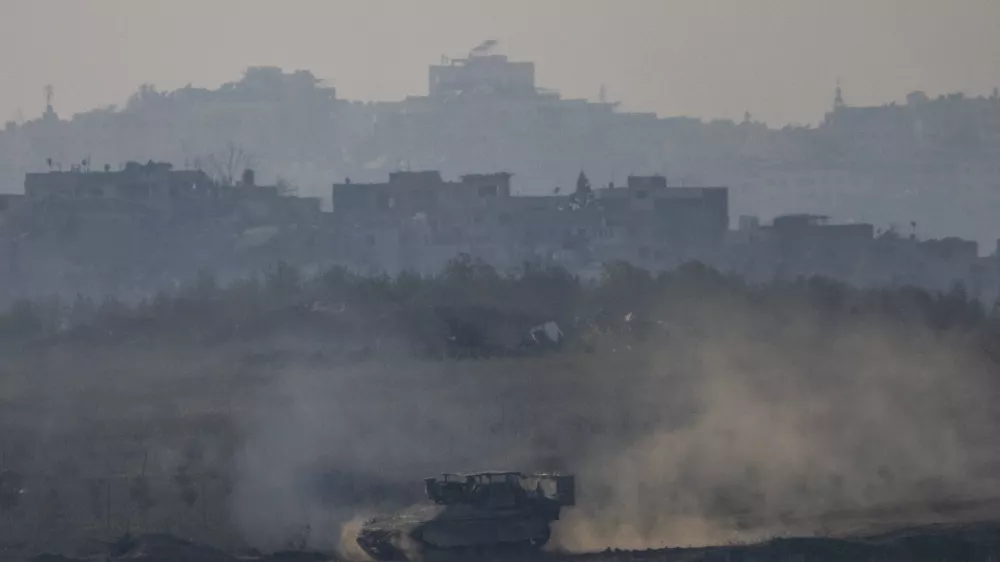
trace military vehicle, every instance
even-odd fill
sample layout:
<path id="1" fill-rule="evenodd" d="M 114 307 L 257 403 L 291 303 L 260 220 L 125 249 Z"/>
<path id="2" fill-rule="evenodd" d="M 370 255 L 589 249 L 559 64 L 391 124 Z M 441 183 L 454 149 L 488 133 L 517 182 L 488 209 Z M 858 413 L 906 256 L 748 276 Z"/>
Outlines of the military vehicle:
<path id="1" fill-rule="evenodd" d="M 549 473 L 525 474 L 518 472 L 476 472 L 478 473 L 444 474 L 441 478 L 425 478 L 425 490 L 429 503 L 418 505 L 394 514 L 375 517 L 363 523 L 356 540 L 359 546 L 372 558 L 381 562 L 408 560 L 439 560 L 488 554 L 521 554 L 541 549 L 550 538 L 550 522 L 558 520 L 561 508 L 575 505 L 575 484 L 573 475 Z"/>

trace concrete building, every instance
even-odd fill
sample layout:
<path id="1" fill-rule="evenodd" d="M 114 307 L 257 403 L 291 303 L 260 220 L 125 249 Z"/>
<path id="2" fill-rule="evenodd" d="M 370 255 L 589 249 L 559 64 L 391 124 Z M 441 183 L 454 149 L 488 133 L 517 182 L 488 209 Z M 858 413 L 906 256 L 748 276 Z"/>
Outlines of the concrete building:
<path id="1" fill-rule="evenodd" d="M 24 185 L 24 197 L 26 202 L 40 209 L 59 209 L 95 217 L 102 215 L 128 215 L 167 222 L 188 222 L 214 217 L 235 217 L 249 223 L 314 220 L 320 215 L 320 199 L 284 196 L 276 186 L 259 186 L 254 184 L 252 171 L 245 172 L 243 182 L 233 186 L 218 185 L 202 170 L 174 170 L 171 164 L 151 161 L 145 164 L 130 161 L 120 170 L 91 171 L 83 168 L 27 174 Z"/>
<path id="2" fill-rule="evenodd" d="M 464 95 L 497 95 L 505 97 L 531 97 L 539 95 L 535 85 L 535 68 L 532 62 L 513 62 L 503 55 L 490 53 L 496 41 L 487 41 L 474 48 L 465 59 L 444 59 L 443 64 L 431 66 L 429 72 L 429 95 L 433 98 L 443 98 Z"/>
<path id="3" fill-rule="evenodd" d="M 875 229 L 873 225 L 865 223 L 853 224 L 830 224 L 826 216 L 806 214 L 792 214 L 776 217 L 767 230 L 765 241 L 775 261 L 774 270 L 778 276 L 785 277 L 824 275 L 861 282 L 866 274 L 871 272 L 872 250 Z"/>
<path id="4" fill-rule="evenodd" d="M 596 205 L 602 209 L 604 222 L 614 240 L 623 240 L 620 247 L 628 252 L 621 257 L 654 268 L 671 267 L 686 261 L 697 260 L 712 262 L 717 261 L 728 230 L 729 218 L 728 187 L 669 187 L 665 176 L 629 176 L 625 187 L 596 189 Z"/>
<path id="5" fill-rule="evenodd" d="M 510 174 L 469 174 L 456 181 L 444 181 L 437 171 L 394 172 L 385 183 L 341 183 L 333 186 L 334 218 L 343 240 L 364 238 L 372 251 L 386 251 L 379 259 L 396 267 L 412 267 L 413 262 L 422 265 L 417 270 L 435 270 L 460 253 L 470 254 L 502 267 L 520 265 L 524 260 L 557 263 L 573 270 L 598 262 L 626 259 L 657 270 L 693 259 L 712 260 L 724 240 L 728 222 L 728 190 L 724 188 L 669 188 L 662 176 L 632 176 L 625 187 L 598 190 L 584 207 L 570 195 L 538 196 L 511 196 Z M 392 230 L 401 243 L 391 247 L 377 243 Z"/>
<path id="6" fill-rule="evenodd" d="M 201 214 L 211 209 L 213 202 L 219 201 L 221 189 L 204 172 L 197 170 L 174 171 L 169 163 L 150 162 L 146 164 L 130 162 L 120 171 L 93 171 L 78 168 L 67 171 L 51 171 L 43 173 L 28 173 L 25 178 L 24 189 L 27 201 L 34 204 L 46 204 L 74 202 L 96 208 L 101 207 L 126 209 L 134 208 L 155 213 L 164 219 L 181 218 L 192 213 Z"/>
<path id="7" fill-rule="evenodd" d="M 826 216 L 809 214 L 792 214 L 776 217 L 771 225 L 763 226 L 750 217 L 742 218 L 740 229 L 729 234 L 726 249 L 725 268 L 753 282 L 765 282 L 775 278 L 794 279 L 799 277 L 822 276 L 865 287 L 909 285 L 937 291 L 947 291 L 960 282 L 972 296 L 989 300 L 996 298 L 1000 284 L 1000 267 L 996 258 L 979 258 L 977 242 L 955 238 L 921 240 L 912 235 L 903 237 L 891 229 L 879 232 L 869 223 L 831 224 Z"/>
<path id="8" fill-rule="evenodd" d="M 378 254 L 378 260 L 390 265 L 388 269 L 411 268 L 420 271 L 434 271 L 459 253 L 470 253 L 491 260 L 506 261 L 500 250 L 506 246 L 506 239 L 499 233 L 503 216 L 501 202 L 511 198 L 510 173 L 463 175 L 459 181 L 445 181 L 437 171 L 403 171 L 390 174 L 388 182 L 359 184 L 346 181 L 333 186 L 332 198 L 338 236 L 345 240 L 363 240 L 363 246 Z M 405 238 L 405 246 L 383 241 L 394 236 Z M 406 259 L 401 262 L 400 251 L 405 251 Z"/>

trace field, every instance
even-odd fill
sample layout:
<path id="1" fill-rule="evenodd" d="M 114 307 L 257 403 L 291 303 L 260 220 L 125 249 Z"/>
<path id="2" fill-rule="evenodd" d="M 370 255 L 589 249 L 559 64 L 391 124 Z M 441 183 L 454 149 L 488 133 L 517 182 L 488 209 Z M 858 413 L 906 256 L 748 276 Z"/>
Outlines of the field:
<path id="1" fill-rule="evenodd" d="M 786 291 L 788 298 L 745 288 L 706 288 L 621 305 L 612 317 L 634 308 L 645 321 L 586 333 L 571 315 L 557 316 L 568 335 L 562 348 L 528 354 L 476 353 L 465 359 L 428 353 L 428 330 L 404 330 L 357 297 L 338 307 L 248 307 L 226 304 L 226 294 L 193 306 L 190 299 L 137 308 L 127 322 L 108 313 L 80 329 L 35 335 L 5 346 L 0 361 L 0 455 L 0 545 L 7 560 L 49 552 L 79 558 L 106 554 L 108 544 L 127 534 L 170 550 L 169 536 L 218 550 L 211 556 L 240 556 L 288 550 L 352 557 L 350 524 L 369 513 L 402 507 L 421 499 L 422 477 L 442 471 L 493 469 L 564 470 L 578 474 L 578 503 L 556 524 L 548 558 L 699 560 L 991 559 L 996 550 L 995 499 L 1000 498 L 995 437 L 997 384 L 991 319 L 957 299 L 858 293 L 825 285 Z M 963 524 L 957 528 L 924 527 L 907 535 L 875 535 L 918 525 Z M 903 554 L 920 538 L 937 558 Z M 577 304 L 570 310 L 597 319 L 604 307 Z M 898 308 L 883 304 L 900 298 L 913 306 Z"/>

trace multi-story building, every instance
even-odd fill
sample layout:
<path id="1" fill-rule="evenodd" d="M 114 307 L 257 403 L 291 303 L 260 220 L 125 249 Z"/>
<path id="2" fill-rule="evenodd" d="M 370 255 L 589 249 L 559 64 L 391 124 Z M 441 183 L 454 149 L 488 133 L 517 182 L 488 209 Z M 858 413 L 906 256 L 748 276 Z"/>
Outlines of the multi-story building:
<path id="1" fill-rule="evenodd" d="M 625 188 L 610 187 L 596 190 L 596 202 L 603 210 L 604 221 L 614 239 L 623 239 L 627 248 L 621 259 L 628 259 L 653 267 L 662 267 L 696 259 L 715 261 L 719 249 L 725 238 L 729 223 L 728 187 L 678 187 L 668 186 L 666 177 L 658 175 L 648 176 L 629 176 Z M 624 237 L 614 237 L 615 231 L 624 230 Z"/>
<path id="2" fill-rule="evenodd" d="M 84 211 L 91 216 L 128 216 L 171 223 L 192 221 L 212 217 L 238 215 L 249 222 L 302 219 L 320 214 L 319 198 L 284 197 L 277 186 L 259 186 L 254 183 L 252 171 L 247 171 L 242 182 L 234 186 L 220 185 L 201 170 L 174 170 L 171 164 L 151 161 L 145 164 L 130 161 L 121 170 L 113 171 L 107 167 L 101 172 L 77 167 L 69 171 L 54 171 L 26 174 L 24 192 L 25 201 L 38 209 L 53 212 L 59 208 L 70 214 Z"/>
<path id="3" fill-rule="evenodd" d="M 495 94 L 510 97 L 539 96 L 535 83 L 535 68 L 532 62 L 510 62 L 505 55 L 493 54 L 478 54 L 473 51 L 467 59 L 452 59 L 445 64 L 431 66 L 429 73 L 429 93 L 432 98 L 437 98 L 460 95 L 467 93 L 482 95 Z"/>
<path id="4" fill-rule="evenodd" d="M 571 195 L 535 196 L 511 196 L 510 173 L 463 175 L 459 181 L 444 181 L 438 172 L 395 172 L 386 183 L 341 183 L 333 187 L 334 216 L 343 246 L 370 265 L 380 261 L 394 268 L 436 269 L 459 253 L 468 253 L 501 266 L 515 266 L 526 260 L 554 261 L 576 269 L 595 261 L 629 260 L 654 268 L 668 267 L 692 259 L 711 259 L 724 239 L 728 224 L 728 192 L 726 188 L 668 187 L 663 176 L 631 176 L 626 187 L 598 189 L 594 197 L 581 206 Z"/>
<path id="5" fill-rule="evenodd" d="M 437 171 L 403 171 L 390 174 L 389 181 L 381 183 L 342 183 L 334 185 L 332 195 L 334 215 L 341 247 L 351 254 L 362 254 L 366 264 L 385 263 L 388 269 L 435 269 L 459 253 L 468 253 L 499 261 L 505 258 L 499 254 L 506 243 L 499 230 L 503 216 L 501 202 L 511 198 L 509 173 L 463 175 L 459 181 L 445 181 Z"/>
<path id="6" fill-rule="evenodd" d="M 175 171 L 170 164 L 150 162 L 145 165 L 130 161 L 122 170 L 91 171 L 77 168 L 68 171 L 54 171 L 27 174 L 24 185 L 25 197 L 33 204 L 48 204 L 52 206 L 70 202 L 95 208 L 119 209 L 127 212 L 130 208 L 154 213 L 164 217 L 179 217 L 198 208 L 203 209 L 220 198 L 220 190 L 208 175 L 201 171 Z"/>

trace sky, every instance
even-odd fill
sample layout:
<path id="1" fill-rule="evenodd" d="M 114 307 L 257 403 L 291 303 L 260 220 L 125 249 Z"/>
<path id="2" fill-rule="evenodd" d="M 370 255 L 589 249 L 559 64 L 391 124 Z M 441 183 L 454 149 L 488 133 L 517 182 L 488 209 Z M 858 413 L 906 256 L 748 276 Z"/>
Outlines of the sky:
<path id="1" fill-rule="evenodd" d="M 514 59 L 535 61 L 538 85 L 558 90 L 566 97 L 597 99 L 601 86 L 626 109 L 705 118 L 742 118 L 744 112 L 773 125 L 818 123 L 830 106 L 838 78 L 850 105 L 873 105 L 903 100 L 908 92 L 920 89 L 933 96 L 956 91 L 985 96 L 1000 84 L 1000 0 L 492 0 L 41 0 L 0 0 L 0 20 L 6 24 L 0 38 L 0 121 L 32 119 L 44 110 L 44 85 L 54 85 L 56 111 L 62 116 L 124 102 L 141 83 L 153 84 L 160 90 L 192 85 L 210 88 L 239 78 L 248 65 L 276 65 L 288 70 L 307 69 L 337 87 L 339 97 L 364 100 L 392 100 L 427 92 L 427 66 L 447 57 L 460 57 L 486 38 L 500 41 L 498 51 Z"/>

